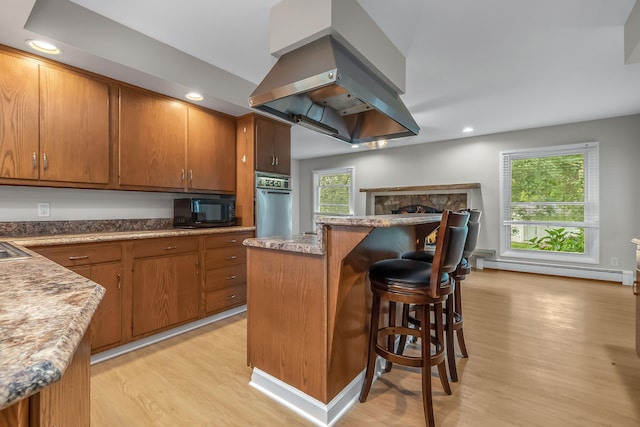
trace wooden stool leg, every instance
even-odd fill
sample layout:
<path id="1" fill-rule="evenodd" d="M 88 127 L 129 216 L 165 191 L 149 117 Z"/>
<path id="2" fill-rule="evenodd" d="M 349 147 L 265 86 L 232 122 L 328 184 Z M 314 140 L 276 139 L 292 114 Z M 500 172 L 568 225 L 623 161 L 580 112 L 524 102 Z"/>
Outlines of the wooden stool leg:
<path id="1" fill-rule="evenodd" d="M 404 302 L 402 313 L 402 326 L 408 328 L 409 324 L 409 319 L 408 321 L 410 304 Z M 397 349 L 396 354 L 401 355 L 403 354 L 406 344 L 407 339 L 407 335 L 400 335 L 399 344 Z"/>
<path id="2" fill-rule="evenodd" d="M 454 336 L 454 312 L 453 295 L 450 295 L 446 301 L 446 306 L 445 313 L 446 318 L 445 323 L 446 348 L 447 364 L 449 368 L 450 377 L 452 382 L 457 382 L 458 380 L 457 370 L 455 357 Z"/>
<path id="3" fill-rule="evenodd" d="M 443 310 L 442 303 L 435 303 L 435 313 L 434 320 L 436 327 L 436 340 L 441 346 L 445 345 L 444 335 L 443 316 Z M 445 362 L 446 358 L 444 356 L 439 364 L 437 365 L 439 373 L 440 380 L 442 384 L 444 390 L 447 395 L 451 395 L 452 393 L 448 379 L 447 371 Z"/>
<path id="4" fill-rule="evenodd" d="M 365 402 L 370 390 L 375 372 L 376 358 L 377 358 L 376 347 L 378 332 L 380 305 L 380 297 L 374 294 L 373 296 L 370 327 L 368 355 L 368 359 L 364 383 L 360 396 L 360 402 Z"/>
<path id="5" fill-rule="evenodd" d="M 390 301 L 389 304 L 389 321 L 388 323 L 390 327 L 395 326 L 396 322 L 396 302 Z M 395 334 L 389 334 L 387 338 L 387 350 L 393 353 L 395 346 Z M 390 372 L 392 366 L 392 362 L 386 359 L 385 368 L 385 372 Z"/>
<path id="6" fill-rule="evenodd" d="M 462 303 L 461 292 L 461 280 L 456 281 L 456 287 L 454 292 L 455 310 L 458 317 L 459 315 L 458 325 L 456 325 L 456 331 L 457 339 L 463 358 L 469 358 L 464 338 L 463 329 Z"/>
<path id="7" fill-rule="evenodd" d="M 421 341 L 422 371 L 422 385 L 423 407 L 427 426 L 435 426 L 434 414 L 432 398 L 431 375 L 431 340 L 430 325 L 431 323 L 429 318 L 430 314 L 428 307 L 423 307 L 419 314 L 421 323 L 420 333 Z"/>

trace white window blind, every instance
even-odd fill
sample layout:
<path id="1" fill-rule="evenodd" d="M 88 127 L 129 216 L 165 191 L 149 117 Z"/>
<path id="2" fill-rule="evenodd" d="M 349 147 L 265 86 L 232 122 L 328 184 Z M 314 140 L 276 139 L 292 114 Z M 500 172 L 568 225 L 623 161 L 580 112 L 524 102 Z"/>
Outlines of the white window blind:
<path id="1" fill-rule="evenodd" d="M 353 215 L 354 211 L 354 167 L 341 168 L 318 170 L 313 171 L 314 185 L 314 215 Z"/>
<path id="2" fill-rule="evenodd" d="M 599 151 L 597 142 L 584 143 L 524 150 L 501 151 L 501 207 L 500 212 L 501 234 L 501 255 L 513 257 L 589 263 L 597 263 L 599 255 Z"/>

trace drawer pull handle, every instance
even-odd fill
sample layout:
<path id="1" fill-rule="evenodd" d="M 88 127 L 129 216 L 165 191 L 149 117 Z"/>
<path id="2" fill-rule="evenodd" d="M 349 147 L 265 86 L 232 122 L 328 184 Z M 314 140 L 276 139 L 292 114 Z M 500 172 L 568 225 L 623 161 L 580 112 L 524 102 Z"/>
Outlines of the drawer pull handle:
<path id="1" fill-rule="evenodd" d="M 638 281 L 634 281 L 633 286 L 633 291 L 634 295 L 639 296 L 640 296 L 640 292 L 638 290 Z"/>
<path id="2" fill-rule="evenodd" d="M 233 256 L 227 256 L 226 259 L 229 260 L 233 260 L 237 258 L 234 254 Z"/>
<path id="3" fill-rule="evenodd" d="M 237 240 L 235 239 L 231 239 L 233 240 L 227 240 L 227 243 L 237 243 Z"/>
<path id="4" fill-rule="evenodd" d="M 235 275 L 231 275 L 233 276 L 228 276 L 227 275 L 226 280 L 233 280 L 237 278 L 237 276 Z"/>
<path id="5" fill-rule="evenodd" d="M 163 250 L 173 250 L 177 249 L 177 246 L 167 246 L 169 247 L 164 247 Z"/>
<path id="6" fill-rule="evenodd" d="M 88 259 L 89 257 L 88 255 L 85 255 L 81 256 L 69 256 L 68 259 L 71 260 L 77 260 Z"/>
<path id="7" fill-rule="evenodd" d="M 226 299 L 229 300 L 235 299 L 237 297 L 234 293 L 234 295 L 227 296 Z"/>
<path id="8" fill-rule="evenodd" d="M 32 168 L 35 169 L 36 169 L 37 165 L 37 156 L 35 152 L 33 152 L 32 159 Z"/>

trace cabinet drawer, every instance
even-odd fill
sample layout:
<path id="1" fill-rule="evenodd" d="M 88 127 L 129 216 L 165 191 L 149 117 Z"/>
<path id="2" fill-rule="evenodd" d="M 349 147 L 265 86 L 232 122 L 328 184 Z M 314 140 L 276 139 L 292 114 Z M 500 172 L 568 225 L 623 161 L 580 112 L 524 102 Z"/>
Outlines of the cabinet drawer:
<path id="1" fill-rule="evenodd" d="M 206 293 L 206 311 L 209 312 L 217 311 L 234 306 L 240 305 L 246 303 L 246 285 L 238 285 Z"/>
<path id="2" fill-rule="evenodd" d="M 234 246 L 234 247 L 215 249 L 210 249 L 206 251 L 206 268 L 207 270 L 226 267 L 235 265 L 246 264 L 246 248 L 243 246 Z"/>
<path id="3" fill-rule="evenodd" d="M 246 264 L 233 266 L 206 271 L 206 290 L 207 292 L 235 285 L 246 283 Z"/>
<path id="4" fill-rule="evenodd" d="M 246 233 L 242 233 L 226 234 L 208 237 L 206 238 L 205 245 L 207 249 L 216 248 L 221 248 L 233 246 L 242 246 L 243 240 L 253 237 L 253 233 L 250 232 Z"/>
<path id="5" fill-rule="evenodd" d="M 55 247 L 40 247 L 32 248 L 34 251 L 55 262 L 66 267 L 109 262 L 118 261 L 122 259 L 122 249 L 120 244 L 98 244 L 84 245 L 80 244 L 78 245 L 70 245 Z"/>
<path id="6" fill-rule="evenodd" d="M 166 256 L 178 253 L 199 252 L 198 237 L 190 238 L 163 238 L 144 240 L 135 242 L 133 246 L 133 257 L 136 258 L 158 256 Z"/>

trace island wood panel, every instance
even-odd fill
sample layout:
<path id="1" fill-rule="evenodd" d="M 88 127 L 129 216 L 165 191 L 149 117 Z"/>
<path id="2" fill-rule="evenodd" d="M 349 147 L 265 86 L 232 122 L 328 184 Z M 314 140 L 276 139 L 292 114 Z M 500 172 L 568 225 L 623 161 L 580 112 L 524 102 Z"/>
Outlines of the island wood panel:
<path id="1" fill-rule="evenodd" d="M 33 156 L 39 155 L 38 123 L 39 112 L 38 73 L 38 64 L 30 60 L 25 59 L 0 51 L 0 178 L 39 179 L 37 163 L 33 164 Z"/>
<path id="2" fill-rule="evenodd" d="M 313 255 L 248 247 L 248 318 L 248 359 L 250 366 L 257 368 L 271 375 L 314 398 L 326 403 L 328 402 L 326 381 L 327 359 L 327 336 L 326 332 L 327 312 L 326 264 L 324 256 Z"/>
<path id="3" fill-rule="evenodd" d="M 371 294 L 368 277 L 369 266 L 379 260 L 398 257 L 404 252 L 415 248 L 416 227 L 435 229 L 437 223 L 418 226 L 381 228 L 329 226 L 327 234 L 328 259 L 328 291 L 329 303 L 328 326 L 329 349 L 328 372 L 328 400 L 334 399 L 366 366 L 369 322 L 371 306 Z"/>
<path id="4" fill-rule="evenodd" d="M 29 427 L 29 399 L 24 399 L 0 411 L 0 427 Z"/>
<path id="5" fill-rule="evenodd" d="M 40 161 L 40 179 L 56 181 L 109 184 L 110 168 L 109 109 L 109 86 L 105 83 L 71 72 L 40 65 L 40 147 L 42 155 Z"/>
<path id="6" fill-rule="evenodd" d="M 71 362 L 67 367 L 59 381 L 49 386 L 30 398 L 30 427 L 69 426 L 90 426 L 90 354 L 91 350 L 89 334 L 85 334 L 76 351 Z"/>

